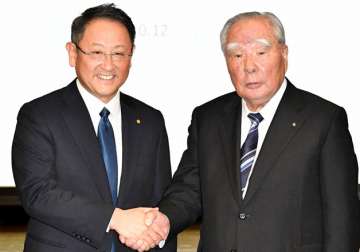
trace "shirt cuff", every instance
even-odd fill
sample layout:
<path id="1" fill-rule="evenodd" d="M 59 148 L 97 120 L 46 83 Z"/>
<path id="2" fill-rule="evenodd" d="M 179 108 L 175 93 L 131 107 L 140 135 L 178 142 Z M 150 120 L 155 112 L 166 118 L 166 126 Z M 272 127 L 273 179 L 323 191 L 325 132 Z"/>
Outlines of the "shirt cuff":
<path id="1" fill-rule="evenodd" d="M 163 248 L 165 246 L 166 240 L 161 240 L 158 245 L 159 248 Z"/>

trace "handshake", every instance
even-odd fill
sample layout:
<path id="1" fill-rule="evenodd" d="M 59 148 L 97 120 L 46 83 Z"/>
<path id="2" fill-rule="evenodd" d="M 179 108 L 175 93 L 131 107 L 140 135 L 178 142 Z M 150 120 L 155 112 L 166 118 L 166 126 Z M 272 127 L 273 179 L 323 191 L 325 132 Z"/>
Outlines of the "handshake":
<path id="1" fill-rule="evenodd" d="M 157 245 L 162 247 L 169 233 L 170 227 L 170 222 L 167 216 L 161 213 L 158 208 L 138 208 L 124 210 L 117 208 L 114 211 L 110 221 L 109 229 L 116 231 L 119 235 L 119 238 L 122 243 L 131 248 L 140 252 L 149 250 Z"/>

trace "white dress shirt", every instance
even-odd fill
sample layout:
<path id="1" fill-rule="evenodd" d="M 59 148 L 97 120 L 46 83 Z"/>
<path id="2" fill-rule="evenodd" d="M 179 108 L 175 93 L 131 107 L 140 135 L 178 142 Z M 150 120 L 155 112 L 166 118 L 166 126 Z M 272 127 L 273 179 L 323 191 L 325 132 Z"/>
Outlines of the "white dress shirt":
<path id="1" fill-rule="evenodd" d="M 242 101 L 242 107 L 241 130 L 241 147 L 245 141 L 249 131 L 251 124 L 251 122 L 247 115 L 250 113 L 260 113 L 264 119 L 261 122 L 258 127 L 258 140 L 257 149 L 254 161 L 251 168 L 249 175 L 247 179 L 246 185 L 242 193 L 243 198 L 245 197 L 248 187 L 250 178 L 252 174 L 254 165 L 255 165 L 257 158 L 262 146 L 265 137 L 270 125 L 278 106 L 285 91 L 287 83 L 285 78 L 279 89 L 275 94 L 265 105 L 265 106 L 258 111 L 254 112 L 249 110 L 243 98 Z"/>
<path id="2" fill-rule="evenodd" d="M 78 79 L 76 81 L 78 90 L 79 90 L 81 96 L 84 101 L 90 115 L 96 135 L 98 134 L 98 125 L 100 121 L 101 117 L 99 113 L 100 113 L 105 106 L 110 112 L 109 117 L 108 117 L 112 126 L 114 133 L 116 147 L 118 170 L 118 175 L 117 192 L 119 192 L 122 167 L 122 131 L 120 99 L 120 92 L 118 91 L 116 95 L 107 103 L 102 102 L 102 101 L 93 95 L 83 87 Z"/>

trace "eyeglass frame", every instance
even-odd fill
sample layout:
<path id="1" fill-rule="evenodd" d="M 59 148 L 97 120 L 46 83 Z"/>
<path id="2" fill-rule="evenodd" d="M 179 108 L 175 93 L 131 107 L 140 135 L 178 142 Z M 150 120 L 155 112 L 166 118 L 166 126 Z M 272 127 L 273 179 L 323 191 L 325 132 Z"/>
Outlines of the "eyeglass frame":
<path id="1" fill-rule="evenodd" d="M 93 57 L 95 60 L 99 60 L 104 61 L 106 56 L 109 55 L 112 60 L 115 61 L 121 61 L 125 59 L 125 57 L 127 57 L 131 58 L 132 56 L 132 54 L 120 53 L 106 53 L 102 51 L 98 50 L 89 52 L 84 51 L 78 44 L 73 42 L 77 50 L 78 50 L 85 55 L 90 56 L 88 57 Z M 120 56 L 122 57 L 118 59 L 114 59 L 114 56 Z M 96 57 L 100 56 L 101 54 L 101 59 L 95 59 Z"/>

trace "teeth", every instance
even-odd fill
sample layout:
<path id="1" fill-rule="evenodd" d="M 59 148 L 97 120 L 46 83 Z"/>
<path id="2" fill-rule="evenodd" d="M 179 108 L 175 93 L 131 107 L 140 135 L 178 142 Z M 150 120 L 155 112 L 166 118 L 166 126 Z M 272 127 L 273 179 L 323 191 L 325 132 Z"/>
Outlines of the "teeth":
<path id="1" fill-rule="evenodd" d="M 99 78 L 105 80 L 109 80 L 114 78 L 116 76 L 112 75 L 103 75 L 99 74 L 98 77 Z"/>

